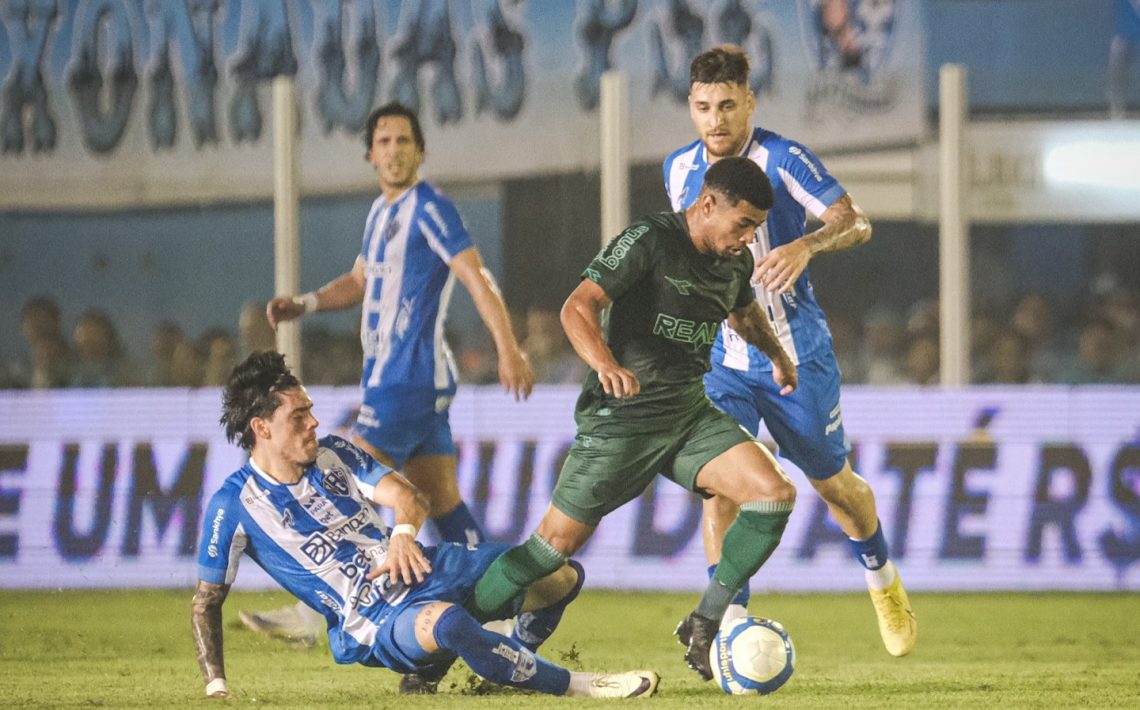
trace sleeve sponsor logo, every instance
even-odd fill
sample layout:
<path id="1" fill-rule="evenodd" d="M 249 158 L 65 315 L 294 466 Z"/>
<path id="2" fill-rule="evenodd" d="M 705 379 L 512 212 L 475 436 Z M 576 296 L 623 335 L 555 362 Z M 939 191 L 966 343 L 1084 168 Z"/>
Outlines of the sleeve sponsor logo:
<path id="1" fill-rule="evenodd" d="M 218 508 L 211 524 L 211 535 L 207 550 L 210 558 L 217 558 L 219 550 L 217 546 L 220 538 L 220 528 L 224 519 L 225 513 L 225 508 Z"/>
<path id="2" fill-rule="evenodd" d="M 615 241 L 607 254 L 601 255 L 598 259 L 599 262 L 607 267 L 611 270 L 615 270 L 619 266 L 621 261 L 628 252 L 632 246 L 638 239 L 649 231 L 648 225 L 641 225 L 627 230 L 621 235 Z"/>

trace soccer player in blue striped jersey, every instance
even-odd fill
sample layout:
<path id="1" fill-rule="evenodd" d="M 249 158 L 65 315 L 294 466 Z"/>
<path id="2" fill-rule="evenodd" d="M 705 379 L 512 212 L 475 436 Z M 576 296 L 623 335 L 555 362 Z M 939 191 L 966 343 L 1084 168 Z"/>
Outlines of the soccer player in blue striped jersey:
<path id="1" fill-rule="evenodd" d="M 456 476 L 457 458 L 447 413 L 457 387 L 454 361 L 444 337 L 444 324 L 455 276 L 465 285 L 496 346 L 500 383 L 519 400 L 528 397 L 534 382 L 533 372 L 514 335 L 504 301 L 451 200 L 418 176 L 426 144 L 416 112 L 395 102 L 379 108 L 370 115 L 364 133 L 365 157 L 378 175 L 381 194 L 372 205 L 366 221 L 361 250 L 351 270 L 315 291 L 298 296 L 276 297 L 267 304 L 267 316 L 272 325 L 318 311 L 340 310 L 361 304 L 361 336 L 364 356 L 362 378 L 363 401 L 351 440 L 381 462 L 400 470 L 428 497 L 431 520 L 442 540 L 453 542 L 483 541 L 484 534 L 460 496 Z M 274 612 L 242 617 L 250 626 L 291 636 L 306 633 L 295 624 L 274 624 Z"/>
<path id="2" fill-rule="evenodd" d="M 312 400 L 279 353 L 264 351 L 253 354 L 235 368 L 224 389 L 222 422 L 228 438 L 250 452 L 249 462 L 226 479 L 205 508 L 199 551 L 199 580 L 192 603 L 192 628 L 208 697 L 229 696 L 223 657 L 222 607 L 244 553 L 277 582 L 323 616 L 334 661 L 389 668 L 402 673 L 426 673 L 462 658 L 477 674 L 493 682 L 552 694 L 591 697 L 640 697 L 654 693 L 658 680 L 656 673 L 647 671 L 613 674 L 572 673 L 535 655 L 535 649 L 553 632 L 564 610 L 581 589 L 582 569 L 575 562 L 564 565 L 514 599 L 520 622 L 510 638 L 485 630 L 460 604 L 471 595 L 476 581 L 507 545 L 445 543 L 437 547 L 420 548 L 414 537 L 427 512 L 427 502 L 408 480 L 341 437 L 318 438 Z M 393 508 L 395 526 L 387 529 L 374 506 Z"/>
<path id="3" fill-rule="evenodd" d="M 713 347 L 705 388 L 712 401 L 755 435 L 763 419 L 783 456 L 802 469 L 850 541 L 854 554 L 863 566 L 886 650 L 897 657 L 910 652 L 917 637 L 917 624 L 879 523 L 874 495 L 867 482 L 854 472 L 848 460 L 849 445 L 843 429 L 839 398 L 840 376 L 825 315 L 815 300 L 807 266 L 815 254 L 844 250 L 866 242 L 871 236 L 870 220 L 807 146 L 750 123 L 756 100 L 748 87 L 749 59 L 739 48 L 726 44 L 698 55 L 691 63 L 690 115 L 700 138 L 668 155 L 663 166 L 666 191 L 674 209 L 684 210 L 697 198 L 708 166 L 727 156 L 746 156 L 765 170 L 776 197 L 766 223 L 757 228 L 753 244 L 755 293 L 783 347 L 797 365 L 800 387 L 785 397 L 772 377 L 772 361 L 724 323 Z M 738 514 L 736 507 L 722 497 L 706 500 L 702 527 L 711 576 L 720 557 L 723 534 Z M 749 594 L 747 585 L 725 616 L 725 622 L 745 614 Z M 822 221 L 822 227 L 806 233 L 806 213 Z"/>
<path id="4" fill-rule="evenodd" d="M 361 250 L 351 270 L 316 291 L 298 296 L 273 298 L 266 308 L 271 325 L 317 311 L 340 310 L 361 304 L 361 336 L 364 356 L 362 378 L 363 402 L 352 440 L 382 462 L 401 470 L 428 497 L 431 517 L 443 540 L 460 542 L 482 540 L 482 532 L 459 495 L 456 479 L 456 455 L 448 421 L 448 408 L 457 388 L 454 361 L 444 337 L 444 323 L 455 276 L 467 287 L 482 319 L 493 338 L 498 354 L 500 381 L 517 399 L 528 397 L 535 378 L 512 330 L 507 309 L 452 201 L 417 175 L 426 147 L 416 112 L 399 104 L 388 104 L 371 113 L 364 134 L 366 158 L 378 175 L 381 194 L 374 202 L 366 220 Z"/>

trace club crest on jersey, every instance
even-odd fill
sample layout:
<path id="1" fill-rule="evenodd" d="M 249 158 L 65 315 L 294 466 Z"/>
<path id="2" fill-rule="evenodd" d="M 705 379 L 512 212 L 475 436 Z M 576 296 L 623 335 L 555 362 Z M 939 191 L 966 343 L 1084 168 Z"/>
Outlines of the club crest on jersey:
<path id="1" fill-rule="evenodd" d="M 346 496 L 350 494 L 350 489 L 346 474 L 338 469 L 331 469 L 323 472 L 321 483 L 326 490 L 336 495 Z"/>

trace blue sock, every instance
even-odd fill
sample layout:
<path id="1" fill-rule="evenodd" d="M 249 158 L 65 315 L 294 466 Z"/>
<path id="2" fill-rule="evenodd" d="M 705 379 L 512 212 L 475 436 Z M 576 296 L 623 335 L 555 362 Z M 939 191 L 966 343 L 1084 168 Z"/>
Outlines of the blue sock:
<path id="1" fill-rule="evenodd" d="M 877 570 L 883 567 L 889 559 L 888 548 L 881 525 L 877 520 L 877 527 L 875 532 L 869 539 L 863 540 L 848 539 L 854 554 L 864 567 L 869 570 Z"/>
<path id="2" fill-rule="evenodd" d="M 745 584 L 733 599 L 731 603 L 740 605 L 747 608 L 750 598 L 750 581 L 745 583 Z M 708 566 L 708 576 L 710 580 L 713 579 L 717 565 L 713 564 Z"/>
<path id="3" fill-rule="evenodd" d="M 535 650 L 551 636 L 557 627 L 567 607 L 578 595 L 584 583 L 584 570 L 578 562 L 572 560 L 567 563 L 578 573 L 577 582 L 565 597 L 551 605 L 535 611 L 518 614 L 516 627 L 512 633 L 511 638 L 531 650 Z"/>
<path id="4" fill-rule="evenodd" d="M 448 513 L 431 519 L 435 526 L 441 541 L 465 544 L 473 544 L 485 541 L 485 536 L 481 528 L 472 515 L 464 502 L 460 501 L 459 505 Z"/>
<path id="5" fill-rule="evenodd" d="M 513 639 L 486 630 L 460 606 L 451 606 L 441 615 L 434 629 L 434 637 L 440 647 L 458 656 L 479 676 L 499 684 L 538 691 L 553 695 L 565 695 L 571 679 L 569 671 L 539 657 Z"/>

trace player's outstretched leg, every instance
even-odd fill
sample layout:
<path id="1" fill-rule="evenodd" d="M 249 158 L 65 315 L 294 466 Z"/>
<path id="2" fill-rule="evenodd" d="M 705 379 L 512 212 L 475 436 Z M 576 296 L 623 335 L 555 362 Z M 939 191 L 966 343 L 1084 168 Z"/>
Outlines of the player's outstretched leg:
<path id="1" fill-rule="evenodd" d="M 634 671 L 612 674 L 572 672 L 536 655 L 518 641 L 486 630 L 468 613 L 459 606 L 447 605 L 434 625 L 433 636 L 439 647 L 461 658 L 479 676 L 499 684 L 551 694 L 582 697 L 631 698 L 648 697 L 655 693 L 659 680 L 657 673 L 650 671 Z"/>

